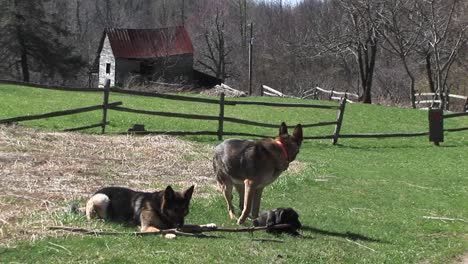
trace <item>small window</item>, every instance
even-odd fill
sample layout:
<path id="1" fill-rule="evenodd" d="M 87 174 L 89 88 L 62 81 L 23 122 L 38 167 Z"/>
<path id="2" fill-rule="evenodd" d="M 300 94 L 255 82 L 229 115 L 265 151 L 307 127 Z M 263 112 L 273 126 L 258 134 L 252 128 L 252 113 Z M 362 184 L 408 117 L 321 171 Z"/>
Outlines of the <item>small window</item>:
<path id="1" fill-rule="evenodd" d="M 106 74 L 110 74 L 111 64 L 110 63 L 106 63 Z"/>

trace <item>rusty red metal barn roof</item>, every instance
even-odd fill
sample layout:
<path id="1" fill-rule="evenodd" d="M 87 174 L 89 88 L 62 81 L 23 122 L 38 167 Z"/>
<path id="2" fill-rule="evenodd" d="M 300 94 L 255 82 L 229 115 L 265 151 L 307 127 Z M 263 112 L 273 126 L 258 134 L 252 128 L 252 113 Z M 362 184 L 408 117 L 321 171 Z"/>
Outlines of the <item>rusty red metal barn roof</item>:
<path id="1" fill-rule="evenodd" d="M 173 27 L 153 29 L 135 29 L 109 28 L 105 30 L 105 33 L 109 38 L 110 43 L 114 56 L 118 58 L 131 58 L 135 59 L 154 58 L 193 53 L 193 46 L 190 38 L 186 30 L 182 25 L 177 27 Z"/>

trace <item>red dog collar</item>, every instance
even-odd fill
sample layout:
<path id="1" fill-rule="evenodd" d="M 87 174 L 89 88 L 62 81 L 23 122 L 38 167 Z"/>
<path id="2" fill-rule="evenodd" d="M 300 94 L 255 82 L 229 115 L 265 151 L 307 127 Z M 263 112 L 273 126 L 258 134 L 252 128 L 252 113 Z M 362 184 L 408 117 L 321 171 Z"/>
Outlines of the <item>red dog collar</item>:
<path id="1" fill-rule="evenodd" d="M 275 140 L 275 141 L 281 149 L 287 161 L 289 162 L 289 156 L 287 151 L 282 141 L 280 140 Z"/>

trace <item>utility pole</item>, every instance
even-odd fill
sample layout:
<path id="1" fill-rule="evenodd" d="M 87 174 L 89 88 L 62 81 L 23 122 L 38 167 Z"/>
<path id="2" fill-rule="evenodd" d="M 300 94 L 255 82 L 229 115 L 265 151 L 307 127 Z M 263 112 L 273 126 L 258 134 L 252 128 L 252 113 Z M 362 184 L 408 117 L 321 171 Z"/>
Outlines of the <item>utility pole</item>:
<path id="1" fill-rule="evenodd" d="M 252 78 L 253 62 L 252 58 L 253 52 L 253 24 L 251 21 L 250 26 L 250 34 L 249 53 L 249 95 L 252 95 Z"/>

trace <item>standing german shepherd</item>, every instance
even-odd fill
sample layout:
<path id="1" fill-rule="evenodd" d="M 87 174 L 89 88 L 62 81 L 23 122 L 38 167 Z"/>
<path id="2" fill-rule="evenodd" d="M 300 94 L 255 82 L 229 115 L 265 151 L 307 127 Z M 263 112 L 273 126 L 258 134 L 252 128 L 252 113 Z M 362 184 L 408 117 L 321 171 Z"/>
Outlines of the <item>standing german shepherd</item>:
<path id="1" fill-rule="evenodd" d="M 107 220 L 123 222 L 129 222 L 136 225 L 141 225 L 140 231 L 145 232 L 156 232 L 162 229 L 166 229 L 184 226 L 184 218 L 189 212 L 189 205 L 194 188 L 194 185 L 183 192 L 175 192 L 170 185 L 164 191 L 148 192 L 141 192 L 122 187 L 106 187 L 99 190 L 88 200 L 86 207 L 86 215 L 88 219 L 96 217 Z"/>
<path id="2" fill-rule="evenodd" d="M 299 123 L 295 128 L 292 136 L 288 134 L 287 126 L 284 122 L 280 125 L 279 132 L 279 136 L 275 138 L 267 138 L 259 141 L 236 139 L 229 139 L 216 146 L 213 161 L 213 165 L 217 180 L 226 200 L 229 214 L 232 219 L 236 219 L 232 202 L 232 190 L 234 186 L 239 194 L 240 199 L 239 206 L 242 212 L 237 222 L 239 224 L 243 224 L 249 214 L 255 219 L 258 215 L 263 188 L 274 181 L 280 174 L 288 168 L 290 162 L 294 160 L 299 151 L 303 138 L 302 126 Z"/>

